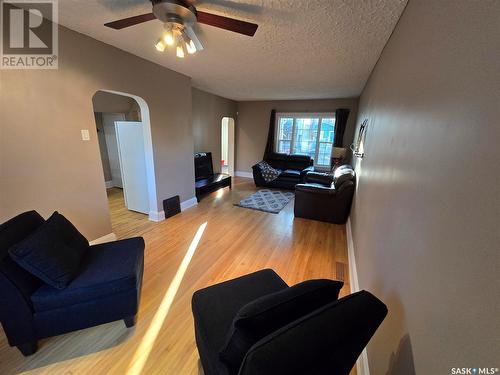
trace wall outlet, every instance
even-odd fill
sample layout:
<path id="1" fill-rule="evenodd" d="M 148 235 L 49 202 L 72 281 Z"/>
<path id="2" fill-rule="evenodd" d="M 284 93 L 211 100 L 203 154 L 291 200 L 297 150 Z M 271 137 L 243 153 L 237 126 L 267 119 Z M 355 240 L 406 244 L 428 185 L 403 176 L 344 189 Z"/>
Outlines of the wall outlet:
<path id="1" fill-rule="evenodd" d="M 90 140 L 90 136 L 89 131 L 88 129 L 82 129 L 81 132 L 81 136 L 83 141 L 88 141 Z"/>

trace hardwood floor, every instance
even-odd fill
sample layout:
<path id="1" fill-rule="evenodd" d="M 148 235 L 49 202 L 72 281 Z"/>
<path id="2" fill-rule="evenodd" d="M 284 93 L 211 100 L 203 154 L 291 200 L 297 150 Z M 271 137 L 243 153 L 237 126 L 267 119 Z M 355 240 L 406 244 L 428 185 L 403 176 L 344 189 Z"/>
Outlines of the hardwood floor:
<path id="1" fill-rule="evenodd" d="M 0 374 L 7 374 L 155 374 L 199 374 L 199 368 L 190 303 L 193 292 L 206 286 L 264 268 L 272 268 L 290 284 L 313 278 L 343 278 L 346 283 L 340 294 L 350 294 L 347 258 L 345 226 L 293 218 L 293 201 L 279 214 L 271 214 L 232 206 L 256 190 L 251 180 L 235 178 L 232 191 L 226 188 L 206 197 L 196 206 L 160 223 L 149 222 L 146 216 L 128 211 L 124 207 L 118 190 L 109 193 L 113 229 L 120 239 L 141 234 L 146 241 L 144 281 L 137 325 L 128 330 L 121 321 L 42 340 L 39 351 L 26 359 L 14 348 L 9 347 L 0 329 Z M 202 230 L 206 224 L 197 247 L 193 241 Z"/>
<path id="2" fill-rule="evenodd" d="M 135 236 L 139 236 L 151 229 L 157 224 L 149 220 L 147 215 L 131 211 L 126 208 L 124 199 L 123 190 L 119 188 L 109 188 L 107 192 L 110 211 L 111 221 L 113 231 L 119 239 L 127 238 Z"/>

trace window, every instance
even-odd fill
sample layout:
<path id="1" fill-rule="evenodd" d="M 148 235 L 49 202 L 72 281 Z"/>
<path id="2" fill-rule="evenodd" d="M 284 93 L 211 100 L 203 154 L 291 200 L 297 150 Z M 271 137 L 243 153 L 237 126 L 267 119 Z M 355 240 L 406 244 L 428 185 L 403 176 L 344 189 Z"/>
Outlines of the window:
<path id="1" fill-rule="evenodd" d="M 280 153 L 309 155 L 314 161 L 315 166 L 324 167 L 329 167 L 334 139 L 335 121 L 335 115 L 332 113 L 308 114 L 294 113 L 279 113 L 277 116 L 277 132 L 275 150 Z"/>

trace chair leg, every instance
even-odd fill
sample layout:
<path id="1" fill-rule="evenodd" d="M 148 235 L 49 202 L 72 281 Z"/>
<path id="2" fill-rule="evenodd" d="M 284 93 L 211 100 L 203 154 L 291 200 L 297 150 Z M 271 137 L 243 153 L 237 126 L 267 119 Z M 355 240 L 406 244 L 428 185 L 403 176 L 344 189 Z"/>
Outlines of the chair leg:
<path id="1" fill-rule="evenodd" d="M 124 318 L 124 322 L 127 328 L 131 328 L 131 327 L 135 326 L 137 320 L 137 316 L 135 315 L 133 316 Z"/>
<path id="2" fill-rule="evenodd" d="M 24 356 L 29 356 L 33 354 L 37 351 L 38 347 L 38 342 L 36 341 L 32 342 L 30 342 L 20 345 L 17 346 L 17 347 Z"/>

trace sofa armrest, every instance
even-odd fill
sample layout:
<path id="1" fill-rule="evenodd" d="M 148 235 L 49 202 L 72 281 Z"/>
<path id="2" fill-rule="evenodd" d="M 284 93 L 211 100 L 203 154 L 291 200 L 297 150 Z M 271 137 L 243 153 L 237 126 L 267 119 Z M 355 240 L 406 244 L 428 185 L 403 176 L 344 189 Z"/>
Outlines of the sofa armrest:
<path id="1" fill-rule="evenodd" d="M 312 171 L 306 174 L 305 181 L 307 183 L 318 183 L 329 186 L 332 184 L 333 180 L 333 175 L 329 173 L 316 172 Z"/>
<path id="2" fill-rule="evenodd" d="M 296 192 L 312 194 L 329 195 L 335 195 L 336 192 L 334 188 L 323 186 L 308 184 L 297 184 L 295 188 Z"/>
<path id="3" fill-rule="evenodd" d="M 313 167 L 312 165 L 305 168 L 301 171 L 301 182 L 306 182 L 306 178 L 307 174 L 313 172 L 314 170 L 314 165 Z"/>
<path id="4" fill-rule="evenodd" d="M 9 276 L 0 270 L 0 320 L 8 340 L 10 346 L 17 346 L 35 342 L 37 340 L 37 336 L 33 316 L 34 312 L 31 302 L 25 292 L 8 277 Z M 9 259 L 10 269 L 15 269 L 20 267 Z"/>
<path id="5" fill-rule="evenodd" d="M 252 166 L 252 167 L 254 182 L 256 186 L 265 186 L 266 184 L 266 183 L 262 175 L 261 170 L 258 163 Z"/>

